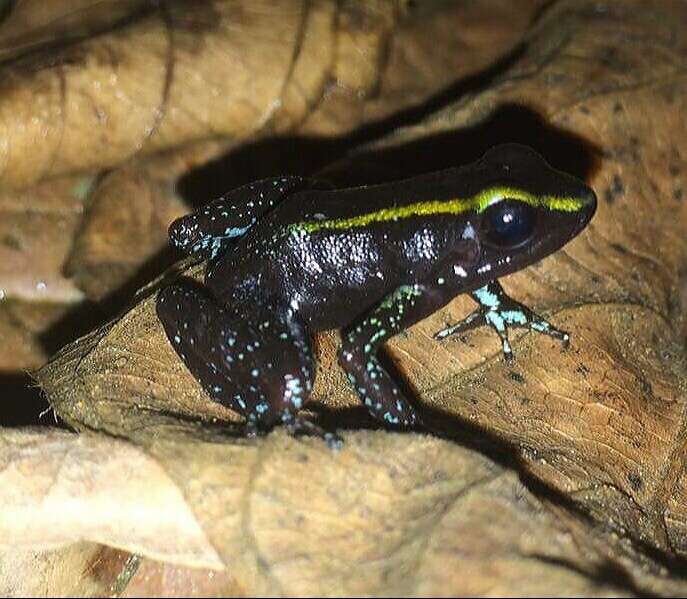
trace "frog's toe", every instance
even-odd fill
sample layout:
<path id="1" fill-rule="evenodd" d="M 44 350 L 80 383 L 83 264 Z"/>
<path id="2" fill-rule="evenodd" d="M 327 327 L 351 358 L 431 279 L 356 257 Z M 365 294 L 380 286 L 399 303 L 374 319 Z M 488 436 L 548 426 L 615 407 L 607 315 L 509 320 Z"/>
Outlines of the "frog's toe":
<path id="1" fill-rule="evenodd" d="M 283 418 L 290 434 L 295 437 L 303 435 L 321 438 L 331 450 L 338 450 L 342 448 L 344 443 L 343 438 L 339 436 L 336 432 L 328 431 L 314 423 L 309 419 L 303 416 L 291 416 L 289 415 Z"/>
<path id="2" fill-rule="evenodd" d="M 414 408 L 410 407 L 409 406 L 409 410 L 407 407 L 405 416 L 401 422 L 402 428 L 410 430 L 420 428 L 424 426 L 422 419 L 418 413 Z"/>
<path id="3" fill-rule="evenodd" d="M 324 439 L 329 448 L 334 451 L 342 450 L 344 443 L 343 438 L 338 435 L 338 434 L 330 432 L 326 432 L 324 438 Z"/>
<path id="4" fill-rule="evenodd" d="M 254 422 L 248 421 L 243 426 L 242 432 L 244 437 L 251 439 L 255 438 L 262 432 L 259 428 Z"/>
<path id="5" fill-rule="evenodd" d="M 434 338 L 438 340 L 443 340 L 450 336 L 463 333 L 486 323 L 485 316 L 485 312 L 482 308 L 478 308 L 465 318 L 457 323 L 441 330 L 434 334 Z"/>
<path id="6" fill-rule="evenodd" d="M 541 333 L 561 341 L 564 349 L 568 349 L 570 342 L 570 335 L 565 331 L 557 328 L 547 321 L 532 312 L 531 313 L 532 317 L 528 324 L 528 328 L 533 331 Z"/>

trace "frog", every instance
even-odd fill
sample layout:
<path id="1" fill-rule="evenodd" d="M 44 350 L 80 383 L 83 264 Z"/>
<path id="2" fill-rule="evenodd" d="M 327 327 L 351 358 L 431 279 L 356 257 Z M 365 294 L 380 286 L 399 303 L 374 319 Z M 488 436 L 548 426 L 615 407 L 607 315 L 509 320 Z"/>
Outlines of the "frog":
<path id="1" fill-rule="evenodd" d="M 570 335 L 506 294 L 498 279 L 523 269 L 559 250 L 585 228 L 596 211 L 597 199 L 591 187 L 577 177 L 551 167 L 537 151 L 518 143 L 495 145 L 475 162 L 396 181 L 345 188 L 297 175 L 266 178 L 238 188 L 170 224 L 169 237 L 172 247 L 205 263 L 204 284 L 182 279 L 160 290 L 156 302 L 156 313 L 174 350 L 211 399 L 243 416 L 247 436 L 283 425 L 293 434 L 318 434 L 335 446 L 342 440 L 334 431 L 326 431 L 301 413 L 313 389 L 316 366 L 312 337 L 318 332 L 339 328 L 342 337 L 337 360 L 373 421 L 390 430 L 421 430 L 420 408 L 378 357 L 387 341 L 441 309 L 459 295 L 468 293 L 478 306 L 466 318 L 435 333 L 437 343 L 485 324 L 498 334 L 504 359 L 511 363 L 514 354 L 507 332 L 517 327 L 554 338 L 567 347 Z"/>

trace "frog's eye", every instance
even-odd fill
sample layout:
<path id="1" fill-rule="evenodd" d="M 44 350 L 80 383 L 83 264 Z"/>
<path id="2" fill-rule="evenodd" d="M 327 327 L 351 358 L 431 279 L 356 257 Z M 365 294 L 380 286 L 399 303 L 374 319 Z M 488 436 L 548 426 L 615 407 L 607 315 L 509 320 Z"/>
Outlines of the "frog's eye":
<path id="1" fill-rule="evenodd" d="M 527 241 L 533 233 L 536 219 L 536 214 L 533 207 L 521 201 L 505 199 L 488 207 L 484 214 L 483 224 L 485 231 L 485 241 L 492 245 L 500 247 L 516 247 Z"/>

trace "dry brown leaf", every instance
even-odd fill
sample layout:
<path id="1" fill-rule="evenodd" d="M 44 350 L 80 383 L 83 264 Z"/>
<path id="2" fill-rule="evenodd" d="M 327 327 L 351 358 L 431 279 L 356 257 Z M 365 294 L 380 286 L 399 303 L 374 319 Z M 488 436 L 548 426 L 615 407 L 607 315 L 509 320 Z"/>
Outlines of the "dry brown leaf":
<path id="1" fill-rule="evenodd" d="M 564 353 L 549 339 L 529 335 L 516 337 L 517 363 L 511 368 L 498 359 L 496 339 L 483 331 L 440 345 L 430 339 L 433 332 L 469 309 L 464 297 L 389 344 L 391 353 L 443 430 L 470 439 L 489 455 L 517 468 L 525 487 L 513 471 L 476 452 L 432 437 L 371 432 L 348 432 L 344 449 L 334 454 L 317 440 L 293 441 L 281 431 L 248 443 L 222 438 L 228 411 L 210 402 L 167 344 L 149 296 L 116 322 L 67 349 L 38 376 L 59 415 L 78 428 L 101 430 L 134 440 L 142 462 L 150 463 L 183 496 L 182 514 L 190 515 L 246 594 L 608 594 L 685 593 L 685 582 L 679 575 L 687 557 L 687 478 L 685 474 L 685 283 L 687 202 L 682 199 L 685 168 L 685 73 L 687 8 L 680 2 L 606 3 L 561 2 L 545 15 L 531 35 L 528 51 L 484 92 L 465 99 L 418 127 L 406 130 L 348 167 L 387 159 L 403 170 L 421 150 L 442 149 L 441 160 L 456 159 L 451 147 L 479 153 L 479 144 L 513 138 L 543 149 L 575 146 L 575 137 L 596 150 L 597 165 L 590 178 L 602 201 L 592 225 L 562 252 L 506 280 L 508 290 L 573 332 L 572 349 Z M 322 359 L 317 401 L 335 410 L 355 401 L 332 359 L 335 337 L 324 335 L 319 340 Z M 72 541 L 86 539 L 88 531 L 73 529 Z M 538 118 L 521 108 L 502 115 L 504 106 L 528 107 Z M 120 538 L 100 541 L 129 548 Z M 144 505 L 148 489 L 136 499 Z"/>
<path id="2" fill-rule="evenodd" d="M 28 189 L 21 193 L 13 192 L 0 193 L 0 286 L 0 298 L 5 299 L 57 303 L 75 303 L 82 299 L 83 295 L 74 284 L 61 274 L 60 269 L 71 246 L 71 242 L 83 210 L 83 201 L 93 181 L 92 177 L 65 178 Z"/>
<path id="3" fill-rule="evenodd" d="M 121 587 L 124 591 L 118 596 L 125 597 L 236 597 L 241 596 L 242 590 L 231 573 L 227 570 L 221 572 L 207 569 L 182 567 L 168 563 L 155 561 L 141 558 L 137 568 L 127 585 Z"/>
<path id="4" fill-rule="evenodd" d="M 82 215 L 84 197 L 92 182 L 92 176 L 66 178 L 37 186 L 22 192 L 0 193 L 0 335 L 3 341 L 0 351 L 0 372 L 21 368 L 35 368 L 43 364 L 48 356 L 36 336 L 59 320 L 69 309 L 83 299 L 83 293 L 60 271 L 71 247 L 71 241 Z"/>
<path id="5" fill-rule="evenodd" d="M 5 66 L 0 93 L 1 136 L 5 140 L 1 160 L 4 184 L 19 187 L 54 174 L 112 166 L 142 151 L 151 152 L 183 144 L 194 139 L 223 135 L 243 138 L 265 125 L 274 111 L 291 64 L 302 18 L 300 2 L 285 2 L 272 5 L 266 18 L 266 3 L 233 1 L 164 4 L 170 9 L 146 14 L 131 23 L 57 51 L 46 52 Z M 327 35 L 334 14 L 333 3 L 318 3 L 314 11 L 331 15 L 312 35 Z"/>
<path id="6" fill-rule="evenodd" d="M 76 171 L 100 169 L 118 164 L 134 156 L 175 147 L 196 140 L 223 136 L 235 141 L 292 129 L 307 118 L 326 92 L 331 99 L 323 113 L 309 124 L 308 133 L 341 133 L 367 120 L 380 117 L 423 100 L 462 77 L 477 72 L 510 50 L 542 1 L 522 0 L 513 7 L 508 3 L 479 3 L 487 8 L 481 22 L 489 25 L 507 20 L 509 27 L 498 29 L 496 37 L 476 39 L 473 32 L 462 42 L 460 22 L 474 16 L 470 11 L 452 9 L 441 2 L 428 4 L 431 10 L 403 12 L 404 2 L 350 2 L 286 0 L 274 3 L 239 0 L 205 0 L 201 2 L 159 2 L 159 10 L 142 11 L 125 23 L 60 48 L 54 45 L 3 65 L 0 90 L 1 184 L 14 187 L 25 186 L 49 176 Z M 448 20 L 457 26 L 441 32 L 445 44 L 417 44 L 418 55 L 403 55 L 412 45 L 391 51 L 392 63 L 388 65 L 390 39 L 402 19 L 406 35 L 422 34 Z M 370 115 L 365 115 L 360 103 L 381 88 L 383 92 Z M 80 12 L 89 21 L 89 12 L 75 10 L 64 17 L 74 21 Z M 431 64 L 443 64 L 443 68 L 424 69 Z M 392 87 L 384 93 L 384 77 Z M 418 68 L 425 72 L 418 86 Z M 455 53 L 436 53 L 455 47 Z"/>
<path id="7" fill-rule="evenodd" d="M 189 510 L 179 489 L 170 483 L 168 476 L 153 458 L 123 442 L 102 436 L 84 435 L 76 436 L 60 432 L 49 434 L 9 430 L 2 440 L 2 472 L 7 488 L 3 504 L 14 516 L 2 520 L 4 544 L 19 550 L 33 549 L 47 550 L 62 546 L 71 541 L 82 539 L 135 550 L 143 549 L 151 556 L 185 564 L 219 568 L 222 564 Z M 54 521 L 59 513 L 59 522 Z"/>
<path id="8" fill-rule="evenodd" d="M 39 303 L 7 300 L 0 303 L 0 337 L 3 342 L 0 352 L 0 370 L 4 375 L 9 376 L 23 369 L 36 369 L 45 364 L 46 360 L 50 357 L 44 344 L 41 340 L 44 333 L 62 320 L 69 313 L 70 305 L 47 303 Z M 5 385 L 8 381 L 3 377 L 2 381 Z M 7 422 L 3 417 L 3 425 Z"/>
<path id="9" fill-rule="evenodd" d="M 19 550 L 12 548 L 0 552 L 0 594 L 9 597 L 95 597 L 112 596 L 117 594 L 119 581 L 126 578 L 127 568 L 133 561 L 129 553 L 91 543 L 76 543 L 58 550 L 48 551 Z"/>
<path id="10" fill-rule="evenodd" d="M 3 19 L 0 29 L 0 57 L 5 60 L 45 44 L 59 43 L 92 35 L 99 31 L 103 31 L 135 13 L 144 10 L 151 5 L 150 0 L 51 0 L 47 3 L 43 0 L 22 0 L 18 2 L 7 2 L 1 7 Z"/>
<path id="11" fill-rule="evenodd" d="M 321 100 L 298 131 L 317 135 L 338 133 L 366 123 L 377 122 L 400 110 L 418 106 L 457 85 L 465 85 L 469 78 L 508 56 L 520 41 L 522 33 L 545 2 L 533 0 L 474 2 L 454 2 L 432 1 L 416 2 L 398 1 L 394 22 L 387 8 L 393 4 L 384 0 L 370 2 L 345 1 L 338 20 L 336 63 L 333 69 L 333 81 L 327 88 Z"/>
<path id="12" fill-rule="evenodd" d="M 595 596 L 617 595 L 622 587 L 594 581 L 595 570 L 604 566 L 592 543 L 581 543 L 546 507 L 523 487 L 517 476 L 478 453 L 435 438 L 374 433 L 350 433 L 344 450 L 334 453 L 318 440 L 297 441 L 280 431 L 257 443 L 220 443 L 155 440 L 145 451 L 102 436 L 16 432 L 4 435 L 0 456 L 3 504 L 15 517 L 0 519 L 0 539 L 15 550 L 89 540 L 192 565 L 218 567 L 223 561 L 235 579 L 239 594 L 331 596 L 367 594 L 442 595 L 458 588 L 465 594 L 503 594 L 514 588 L 525 595 L 545 595 L 553 581 L 568 593 Z M 226 588 L 227 578 L 218 577 L 217 583 Z"/>

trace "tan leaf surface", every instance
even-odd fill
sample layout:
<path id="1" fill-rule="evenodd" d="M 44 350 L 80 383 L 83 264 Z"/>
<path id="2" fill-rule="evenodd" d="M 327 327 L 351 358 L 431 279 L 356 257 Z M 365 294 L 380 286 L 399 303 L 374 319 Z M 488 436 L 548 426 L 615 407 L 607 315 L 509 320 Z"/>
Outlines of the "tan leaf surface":
<path id="1" fill-rule="evenodd" d="M 328 116 L 310 124 L 309 132 L 342 132 L 364 121 L 359 105 L 365 96 L 375 95 L 384 78 L 390 40 L 401 19 L 406 29 L 427 32 L 426 25 L 456 18 L 455 25 L 474 15 L 431 2 L 429 14 L 402 11 L 403 2 L 351 2 L 284 0 L 276 3 L 250 0 L 209 0 L 201 2 L 166 2 L 158 10 L 138 12 L 126 23 L 60 48 L 53 45 L 26 58 L 3 65 L 0 90 L 0 181 L 4 186 L 21 187 L 51 175 L 113 166 L 135 155 L 167 149 L 196 140 L 221 136 L 236 140 L 292 129 L 307 118 L 333 81 L 342 88 L 355 90 L 353 95 L 327 109 Z M 428 98 L 435 90 L 482 69 L 511 48 L 542 1 L 522 0 L 513 7 L 508 3 L 492 4 L 482 21 L 487 24 L 509 19 L 510 27 L 498 29 L 498 38 L 475 39 L 471 34 L 463 43 L 456 27 L 442 33 L 449 45 L 471 47 L 461 60 L 452 55 L 448 65 L 437 51 L 443 45 L 425 46 L 417 57 L 419 64 L 443 63 L 445 67 L 429 71 L 423 78 L 424 86 L 406 91 L 417 78 L 417 65 L 399 61 L 389 66 L 394 87 L 370 117 L 379 117 Z M 64 16 L 71 19 L 80 12 L 75 8 Z"/>
<path id="2" fill-rule="evenodd" d="M 82 298 L 81 292 L 60 273 L 60 268 L 71 246 L 71 242 L 83 210 L 83 200 L 93 181 L 92 177 L 76 177 L 62 179 L 31 188 L 21 193 L 13 192 L 0 192 L 0 291 L 2 299 L 22 300 L 36 302 L 75 303 Z"/>
<path id="3" fill-rule="evenodd" d="M 135 550 L 144 548 L 149 555 L 192 565 L 220 567 L 221 563 L 189 511 L 179 490 L 169 482 L 168 476 L 153 459 L 123 442 L 102 436 L 86 435 L 79 436 L 58 432 L 49 435 L 22 431 L 7 431 L 2 440 L 2 475 L 7 486 L 3 499 L 4 508 L 13 516 L 2 520 L 3 544 L 19 550 L 30 549 L 46 550 L 61 546 L 74 539 L 74 531 L 84 540 L 103 542 Z M 59 514 L 59 526 L 55 522 L 55 514 Z"/>
<path id="4" fill-rule="evenodd" d="M 558 2 L 531 30 L 527 51 L 484 91 L 465 98 L 418 127 L 407 129 L 341 168 L 360 173 L 373 161 L 410 173 L 425 167 L 418 154 L 449 163 L 460 157 L 475 157 L 490 144 L 510 139 L 531 143 L 563 169 L 572 162 L 600 194 L 599 212 L 590 226 L 564 250 L 504 282 L 509 291 L 573 332 L 572 348 L 565 353 L 548 338 L 514 334 L 517 362 L 510 368 L 499 358 L 497 341 L 484 330 L 438 345 L 431 333 L 471 309 L 463 297 L 389 344 L 391 355 L 417 391 L 432 426 L 476 449 L 428 436 L 365 431 L 345 433 L 345 448 L 336 454 L 317 440 L 292 440 L 282 430 L 253 441 L 231 440 L 230 412 L 210 402 L 171 349 L 154 314 L 154 297 L 147 297 L 117 321 L 64 350 L 38 377 L 58 414 L 77 428 L 105 431 L 136 443 L 121 450 L 128 462 L 156 472 L 145 491 L 115 490 L 145 513 L 149 497 L 168 497 L 160 486 L 169 484 L 177 492 L 180 521 L 200 534 L 174 538 L 167 552 L 205 556 L 208 544 L 245 594 L 576 594 L 580 595 L 685 594 L 687 487 L 685 472 L 685 283 L 687 204 L 683 199 L 687 131 L 684 123 L 687 7 L 680 2 L 598 3 Z M 158 535 L 127 529 L 124 507 L 99 527 L 71 521 L 59 542 L 93 540 L 159 557 Z M 316 401 L 353 426 L 363 421 L 342 408 L 357 404 L 333 360 L 335 335 L 322 335 L 318 342 L 321 359 Z M 99 479 L 102 484 L 131 485 L 147 478 L 123 468 L 125 481 L 119 482 L 118 449 L 107 463 L 113 480 Z M 1 489 L 10 496 L 22 479 L 11 466 L 3 468 Z M 593 169 L 579 167 L 581 141 L 594 157 Z M 81 493 L 66 477 L 64 494 Z M 21 534 L 0 516 L 0 526 L 9 533 Z M 98 435 L 86 435 L 79 443 L 101 443 Z M 110 494 L 93 486 L 96 499 Z M 10 436 L 3 452 L 18 445 Z"/>
<path id="5" fill-rule="evenodd" d="M 124 578 L 129 565 L 133 561 L 129 553 L 91 543 L 84 542 L 75 544 L 56 550 L 46 551 L 7 549 L 0 552 L 0 592 L 3 596 L 14 597 L 71 597 L 75 596 L 98 597 L 114 595 L 118 588 L 118 582 Z"/>
<path id="6" fill-rule="evenodd" d="M 509 472 L 477 453 L 431 437 L 364 433 L 351 433 L 343 450 L 335 454 L 316 440 L 296 441 L 281 431 L 258 443 L 153 442 L 145 452 L 121 442 L 92 435 L 9 433 L 3 439 L 1 462 L 3 504 L 15 517 L 0 520 L 2 543 L 20 551 L 23 546 L 42 548 L 69 541 L 93 540 L 182 563 L 218 567 L 220 557 L 234 576 L 240 594 L 316 595 L 399 594 L 437 595 L 459 587 L 466 594 L 503 594 L 514 588 L 525 594 L 545 594 L 552 580 L 568 593 L 602 596 L 617 594 L 620 587 L 594 581 L 594 570 L 604 563 L 589 541 L 584 545 Z M 588 572 L 574 571 L 581 562 Z M 39 511 L 50 523 L 35 517 Z M 217 580 L 226 589 L 226 578 Z"/>
<path id="7" fill-rule="evenodd" d="M 22 0 L 14 3 L 4 3 L 3 10 L 7 12 L 0 28 L 0 55 L 4 59 L 15 57 L 30 49 L 34 49 L 46 43 L 57 42 L 84 37 L 106 29 L 135 12 L 143 10 L 149 4 L 149 0 L 52 0 L 48 3 L 43 0 Z"/>
<path id="8" fill-rule="evenodd" d="M 327 87 L 321 100 L 303 124 L 301 131 L 310 134 L 337 133 L 365 123 L 380 121 L 394 111 L 419 105 L 438 93 L 443 95 L 453 86 L 463 84 L 472 76 L 492 66 L 494 62 L 507 57 L 520 40 L 522 31 L 527 27 L 544 2 L 533 0 L 474 2 L 444 2 L 440 1 L 398 2 L 394 23 L 390 18 L 388 7 L 393 4 L 384 0 L 369 2 L 345 1 L 339 18 L 335 66 L 332 73 L 334 79 Z"/>
<path id="9" fill-rule="evenodd" d="M 68 309 L 83 300 L 83 293 L 60 270 L 71 248 L 71 242 L 83 212 L 83 199 L 93 180 L 90 176 L 66 178 L 19 192 L 0 192 L 0 335 L 3 341 L 0 351 L 0 372 L 20 368 L 38 368 L 48 357 L 37 336 L 62 317 Z"/>

